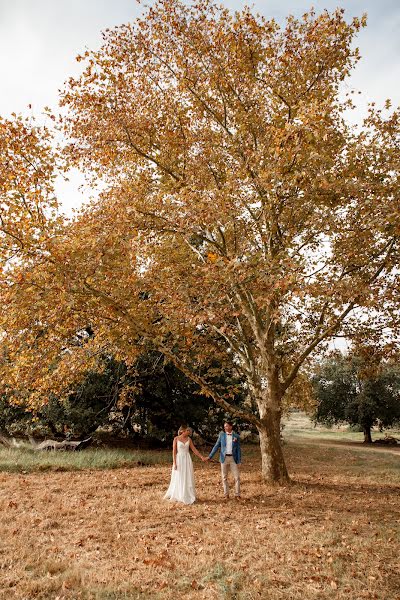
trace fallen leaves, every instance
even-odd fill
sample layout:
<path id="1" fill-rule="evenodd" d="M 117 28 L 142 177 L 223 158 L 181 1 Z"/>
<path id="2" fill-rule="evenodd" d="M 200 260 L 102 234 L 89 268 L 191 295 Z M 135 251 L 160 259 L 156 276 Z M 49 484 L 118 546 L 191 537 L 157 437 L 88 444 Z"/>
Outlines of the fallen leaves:
<path id="1" fill-rule="evenodd" d="M 143 560 L 144 565 L 149 565 L 159 567 L 170 569 L 174 569 L 174 565 L 170 556 L 167 550 L 165 550 L 159 554 L 151 556 Z"/>
<path id="2" fill-rule="evenodd" d="M 393 587 L 397 558 L 393 553 L 393 542 L 396 538 L 400 510 L 395 480 L 386 486 L 365 483 L 362 495 L 343 471 L 345 467 L 342 460 L 319 462 L 326 483 L 321 485 L 316 477 L 309 477 L 308 467 L 321 453 L 319 447 L 288 445 L 286 449 L 289 465 L 299 471 L 301 482 L 276 491 L 266 486 L 262 497 L 257 454 L 247 448 L 242 474 L 245 503 L 232 507 L 223 503 L 217 472 L 210 466 L 201 467 L 200 501 L 189 507 L 172 506 L 162 501 L 163 491 L 169 480 L 170 465 L 136 469 L 134 479 L 131 470 L 121 469 L 109 472 L 61 473 L 41 473 L 28 475 L 29 498 L 16 475 L 9 475 L 3 479 L 0 491 L 0 508 L 4 514 L 9 510 L 13 519 L 0 521 L 0 567 L 12 573 L 16 600 L 29 597 L 32 572 L 36 582 L 36 594 L 46 589 L 49 579 L 57 586 L 52 597 L 76 596 L 100 585 L 123 595 L 127 584 L 150 596 L 158 594 L 164 600 L 173 600 L 183 594 L 196 600 L 205 597 L 218 600 L 221 588 L 232 594 L 251 590 L 255 598 L 277 600 L 285 596 L 298 600 L 308 598 L 372 598 L 396 597 Z M 41 526 L 51 521 L 58 522 L 55 540 L 51 540 L 51 530 Z M 63 578 L 56 571 L 59 564 L 77 573 Z M 378 463 L 368 476 L 380 482 L 380 471 Z M 45 490 L 57 490 L 53 503 L 43 501 L 47 496 Z M 54 566 L 45 566 L 50 553 L 54 558 Z M 70 493 L 64 492 L 67 477 Z M 350 503 L 351 513 L 342 510 Z M 85 498 L 85 505 L 79 504 L 79 498 Z"/>

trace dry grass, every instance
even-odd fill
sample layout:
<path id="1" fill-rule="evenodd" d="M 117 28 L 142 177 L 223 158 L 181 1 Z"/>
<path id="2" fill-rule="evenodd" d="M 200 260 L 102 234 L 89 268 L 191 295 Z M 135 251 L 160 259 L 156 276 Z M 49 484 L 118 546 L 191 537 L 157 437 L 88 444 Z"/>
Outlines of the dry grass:
<path id="1" fill-rule="evenodd" d="M 218 464 L 195 463 L 199 501 L 193 506 L 177 505 L 161 500 L 170 476 L 170 466 L 161 465 L 104 471 L 49 472 L 26 474 L 0 473 L 0 508 L 2 515 L 0 530 L 0 599 L 132 600 L 136 599 L 171 600 L 176 598 L 250 600 L 259 598 L 273 600 L 355 599 L 400 599 L 398 540 L 400 517 L 399 453 L 374 448 L 370 450 L 311 443 L 297 438 L 286 445 L 286 453 L 295 484 L 279 489 L 260 483 L 257 449 L 244 447 L 245 462 L 242 469 L 243 501 L 222 502 Z"/>

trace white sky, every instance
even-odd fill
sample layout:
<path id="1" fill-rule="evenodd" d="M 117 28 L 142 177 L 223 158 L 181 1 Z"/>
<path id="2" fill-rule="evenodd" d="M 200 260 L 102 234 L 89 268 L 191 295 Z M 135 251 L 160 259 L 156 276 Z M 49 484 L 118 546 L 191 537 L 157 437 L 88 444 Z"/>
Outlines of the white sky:
<path id="1" fill-rule="evenodd" d="M 0 115 L 7 117 L 13 112 L 34 115 L 40 122 L 43 108 L 49 106 L 56 111 L 58 91 L 68 77 L 79 73 L 80 64 L 75 61 L 75 56 L 86 48 L 93 49 L 101 45 L 101 31 L 134 19 L 142 9 L 135 0 L 0 0 Z M 374 100 L 382 104 L 386 98 L 391 98 L 394 105 L 400 104 L 400 4 L 397 0 L 345 0 L 341 2 L 328 0 L 309 2 L 302 0 L 258 0 L 253 3 L 256 10 L 283 23 L 285 16 L 290 13 L 297 15 L 304 13 L 313 3 L 318 13 L 325 8 L 333 10 L 339 5 L 345 9 L 348 18 L 368 13 L 368 27 L 361 32 L 357 41 L 362 58 L 348 85 L 363 92 L 359 114 L 363 113 L 367 102 Z M 76 173 L 71 175 L 70 184 L 60 182 L 58 186 L 59 199 L 66 208 L 80 205 L 84 196 L 77 190 L 80 177 Z M 239 8 L 246 3 L 233 0 L 224 0 L 220 2 L 230 8 Z"/>

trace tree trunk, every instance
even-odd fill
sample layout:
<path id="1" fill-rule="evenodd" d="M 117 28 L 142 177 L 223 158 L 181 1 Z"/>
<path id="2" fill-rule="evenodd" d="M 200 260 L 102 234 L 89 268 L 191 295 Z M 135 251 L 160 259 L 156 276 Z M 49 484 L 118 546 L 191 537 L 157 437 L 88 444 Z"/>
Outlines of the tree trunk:
<path id="1" fill-rule="evenodd" d="M 262 419 L 263 427 L 258 428 L 260 440 L 260 447 L 262 463 L 262 476 L 264 480 L 270 483 L 277 483 L 282 485 L 290 481 L 286 466 L 282 448 L 280 429 L 280 411 L 268 411 Z"/>
<path id="2" fill-rule="evenodd" d="M 364 443 L 372 443 L 371 430 L 370 426 L 364 426 L 363 430 L 364 436 Z"/>
<path id="3" fill-rule="evenodd" d="M 135 435 L 135 431 L 132 425 L 131 418 L 131 407 L 129 406 L 123 406 L 122 409 L 122 415 L 124 420 L 123 425 L 123 431 L 127 431 L 131 437 Z"/>

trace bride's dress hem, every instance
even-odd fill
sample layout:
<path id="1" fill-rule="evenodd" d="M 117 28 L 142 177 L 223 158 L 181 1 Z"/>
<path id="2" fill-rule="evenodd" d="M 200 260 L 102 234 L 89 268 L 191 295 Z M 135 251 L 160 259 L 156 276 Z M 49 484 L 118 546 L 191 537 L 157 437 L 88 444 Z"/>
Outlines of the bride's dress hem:
<path id="1" fill-rule="evenodd" d="M 196 497 L 194 500 L 190 501 L 179 500 L 166 495 L 162 498 L 165 500 L 167 500 L 171 503 L 178 503 L 188 505 L 190 505 L 196 502 Z"/>

